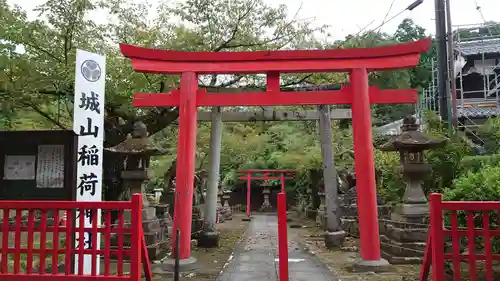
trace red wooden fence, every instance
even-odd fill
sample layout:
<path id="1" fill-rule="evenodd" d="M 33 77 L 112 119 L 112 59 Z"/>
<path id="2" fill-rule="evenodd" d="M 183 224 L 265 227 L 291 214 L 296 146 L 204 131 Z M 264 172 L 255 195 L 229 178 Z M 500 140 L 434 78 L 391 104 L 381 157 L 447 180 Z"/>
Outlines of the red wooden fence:
<path id="1" fill-rule="evenodd" d="M 426 281 L 432 264 L 432 273 L 433 281 L 442 281 L 446 280 L 445 265 L 445 261 L 451 261 L 453 269 L 453 281 L 460 281 L 461 277 L 464 272 L 461 272 L 461 262 L 468 263 L 468 270 L 469 280 L 474 281 L 478 280 L 477 275 L 477 269 L 478 261 L 484 261 L 484 276 L 479 280 L 493 281 L 493 275 L 492 260 L 500 260 L 500 254 L 492 254 L 492 237 L 496 237 L 500 236 L 500 230 L 496 229 L 491 229 L 490 221 L 490 215 L 492 211 L 500 211 L 500 202 L 494 201 L 442 201 L 442 194 L 430 194 L 430 230 L 424 260 L 420 277 L 420 281 Z M 466 224 L 466 228 L 459 228 L 459 220 L 457 212 L 465 212 Z M 467 237 L 467 250 L 461 253 L 460 237 Z M 451 237 L 451 252 L 445 251 L 445 237 Z M 482 242 L 484 246 L 479 249 L 476 248 L 476 238 L 483 237 Z M 449 216 L 451 226 L 444 226 L 444 215 L 446 212 Z M 475 219 L 477 224 L 482 224 L 481 228 L 475 228 Z"/>
<path id="2" fill-rule="evenodd" d="M 40 201 L 0 201 L 0 208 L 3 212 L 3 218 L 1 227 L 0 264 L 0 281 L 67 281 L 74 280 L 82 281 L 86 280 L 103 281 L 139 281 L 141 277 L 141 259 L 147 259 L 147 255 L 141 255 L 144 247 L 142 231 L 142 197 L 138 194 L 133 194 L 131 201 L 113 202 Z M 86 241 L 79 239 L 78 243 L 74 243 L 74 237 L 77 232 L 80 238 L 86 233 L 91 237 L 96 237 L 100 234 L 102 243 L 100 248 L 92 246 L 93 239 Z M 83 268 L 84 255 L 91 255 L 91 274 L 84 274 Z M 59 225 L 61 211 L 67 211 L 67 221 L 65 225 Z M 99 254 L 103 260 L 100 272 L 97 272 L 96 258 Z M 118 212 L 117 224 L 113 224 L 111 220 L 111 212 Z M 91 219 L 92 227 L 83 227 L 85 218 Z M 74 256 L 78 257 L 78 271 L 74 272 Z M 116 234 L 115 244 L 111 245 L 112 233 Z M 125 222 L 124 213 L 130 213 L 130 219 Z M 99 226 L 97 216 L 102 213 L 102 222 Z M 16 217 L 9 222 L 9 216 L 12 211 Z M 124 269 L 125 260 L 129 262 L 130 268 Z M 23 220 L 22 213 L 28 213 L 27 219 Z M 116 264 L 116 268 L 110 269 L 112 261 Z M 40 213 L 40 219 L 36 218 L 35 212 Z M 74 225 L 75 220 L 79 220 L 79 226 Z M 149 272 L 145 272 L 149 280 L 151 276 Z M 145 265 L 149 265 L 149 260 L 144 260 Z M 53 212 L 53 219 L 47 215 Z M 33 262 L 39 263 L 34 267 Z"/>

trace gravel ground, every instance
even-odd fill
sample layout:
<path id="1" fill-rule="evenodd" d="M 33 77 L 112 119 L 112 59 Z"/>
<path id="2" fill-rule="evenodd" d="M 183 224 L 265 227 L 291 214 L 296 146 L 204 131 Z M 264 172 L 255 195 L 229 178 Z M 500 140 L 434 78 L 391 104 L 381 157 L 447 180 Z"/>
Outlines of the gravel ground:
<path id="1" fill-rule="evenodd" d="M 211 249 L 197 248 L 192 249 L 192 255 L 197 259 L 199 268 L 193 272 L 182 273 L 180 279 L 184 281 L 213 281 L 219 274 L 231 255 L 236 245 L 244 235 L 245 228 L 248 223 L 241 220 L 244 214 L 233 214 L 233 220 L 219 224 L 218 227 L 220 234 L 220 247 Z M 153 277 L 154 281 L 172 281 L 174 277 L 163 275 L 154 275 Z"/>

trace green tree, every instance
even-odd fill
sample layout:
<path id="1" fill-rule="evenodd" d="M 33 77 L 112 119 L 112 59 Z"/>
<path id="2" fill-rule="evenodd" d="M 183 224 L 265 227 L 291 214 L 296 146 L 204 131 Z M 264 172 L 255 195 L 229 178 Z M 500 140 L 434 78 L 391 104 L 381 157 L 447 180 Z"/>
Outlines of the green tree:
<path id="1" fill-rule="evenodd" d="M 177 108 L 153 108 L 137 110 L 131 107 L 130 94 L 134 92 L 163 92 L 177 85 L 178 77 L 141 74 L 133 71 L 128 60 L 123 59 L 117 45 L 121 42 L 156 48 L 180 50 L 226 51 L 292 48 L 297 45 L 303 46 L 313 41 L 313 33 L 322 29 L 311 26 L 311 22 L 289 17 L 286 6 L 272 7 L 259 0 L 246 1 L 242 0 L 231 1 L 217 0 L 188 1 L 175 5 L 167 1 L 160 3 L 154 18 L 148 5 L 134 1 L 98 0 L 48 0 L 36 10 L 41 14 L 38 20 L 30 20 L 20 7 L 10 7 L 5 0 L 0 0 L 1 47 L 0 54 L 1 69 L 0 98 L 17 112 L 23 111 L 35 113 L 48 122 L 44 127 L 48 129 L 71 129 L 75 52 L 76 48 L 107 54 L 107 68 L 105 136 L 105 146 L 111 146 L 123 141 L 131 130 L 133 122 L 140 120 L 145 123 L 153 134 L 173 123 L 178 117 Z M 121 184 L 117 173 L 121 168 L 122 159 L 113 159 L 108 155 L 104 160 L 105 175 L 107 188 L 105 196 L 108 200 L 117 198 L 121 192 Z M 98 24 L 89 19 L 88 15 L 101 10 L 110 16 L 110 23 Z M 228 86 L 237 83 L 243 77 L 230 77 L 224 83 L 213 77 L 210 84 L 218 86 Z M 173 24 L 171 19 L 180 18 L 182 24 Z"/>

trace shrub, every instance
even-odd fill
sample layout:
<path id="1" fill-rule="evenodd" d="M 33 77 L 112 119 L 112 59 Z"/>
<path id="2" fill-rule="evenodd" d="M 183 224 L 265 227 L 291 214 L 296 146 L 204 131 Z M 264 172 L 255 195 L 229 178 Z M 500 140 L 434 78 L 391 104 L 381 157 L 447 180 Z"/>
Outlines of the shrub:
<path id="1" fill-rule="evenodd" d="M 444 147 L 437 149 L 426 151 L 426 161 L 430 164 L 432 168 L 429 174 L 424 181 L 424 192 L 427 194 L 431 192 L 441 192 L 446 188 L 453 186 L 453 181 L 460 176 L 460 166 L 462 159 L 471 154 L 471 149 L 459 136 L 455 135 L 449 139 Z M 444 139 L 444 134 L 440 136 Z"/>
<path id="2" fill-rule="evenodd" d="M 460 172 L 463 176 L 469 172 L 476 172 L 480 171 L 483 167 L 490 166 L 499 166 L 500 164 L 500 154 L 494 154 L 492 155 L 485 155 L 471 156 L 467 156 L 463 158 L 460 164 Z"/>
<path id="3" fill-rule="evenodd" d="M 377 189 L 378 193 L 387 203 L 391 204 L 395 204 L 400 203 L 402 197 L 403 197 L 405 189 L 405 183 L 402 176 L 400 169 L 400 160 L 398 152 L 384 152 L 377 150 L 375 152 L 375 166 L 377 173 Z"/>
<path id="4" fill-rule="evenodd" d="M 443 197 L 444 200 L 463 201 L 498 201 L 500 197 L 500 167 L 490 166 L 482 166 L 484 167 L 476 172 L 470 172 L 456 179 L 452 188 L 448 188 L 444 190 Z M 493 211 L 489 212 L 491 230 L 492 229 L 498 229 L 498 213 Z M 466 219 L 466 213 L 462 211 L 457 212 L 459 226 L 464 228 L 467 226 Z M 483 228 L 482 218 L 483 217 L 474 212 L 474 226 L 477 228 Z M 493 251 L 496 253 L 500 252 L 500 239 L 496 237 L 492 239 Z M 484 245 L 483 238 L 476 238 L 476 248 L 481 249 Z M 450 221 L 449 214 L 445 214 L 445 223 L 450 226 Z"/>
<path id="5" fill-rule="evenodd" d="M 476 172 L 469 172 L 455 180 L 452 188 L 445 189 L 443 195 L 446 200 L 473 201 L 498 201 L 500 197 L 500 167 L 492 166 L 483 166 L 483 168 Z"/>
<path id="6" fill-rule="evenodd" d="M 477 136 L 483 141 L 484 145 L 483 146 L 487 153 L 500 153 L 500 118 L 498 117 L 489 119 L 485 122 L 483 126 L 481 126 L 477 132 Z"/>

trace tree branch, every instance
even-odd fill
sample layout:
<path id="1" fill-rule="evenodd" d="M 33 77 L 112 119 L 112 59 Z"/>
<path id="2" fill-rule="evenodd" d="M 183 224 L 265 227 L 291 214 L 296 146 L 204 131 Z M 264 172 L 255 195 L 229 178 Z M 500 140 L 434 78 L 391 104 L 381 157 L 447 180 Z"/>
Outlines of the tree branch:
<path id="1" fill-rule="evenodd" d="M 58 127 L 63 130 L 67 130 L 67 128 L 61 123 L 52 117 L 47 113 L 42 110 L 35 105 L 27 102 L 22 102 L 22 104 L 31 108 L 37 113 Z"/>
<path id="2" fill-rule="evenodd" d="M 219 46 L 212 51 L 217 52 L 218 52 L 224 49 L 235 39 L 238 32 L 241 21 L 251 13 L 256 2 L 254 1 L 249 7 L 246 11 L 246 12 L 239 16 L 235 25 L 235 26 L 232 31 L 231 34 L 230 38 L 226 40 Z"/>
<path id="3" fill-rule="evenodd" d="M 34 39 L 31 43 L 27 42 L 25 42 L 21 43 L 32 48 L 47 55 L 52 58 L 59 62 L 63 63 L 63 60 L 54 55 L 48 51 L 46 50 L 34 43 Z"/>
<path id="4" fill-rule="evenodd" d="M 230 81 L 221 84 L 220 87 L 228 87 L 233 85 L 237 83 L 242 79 L 243 79 L 244 76 L 240 75 L 238 75 L 238 76 Z"/>

